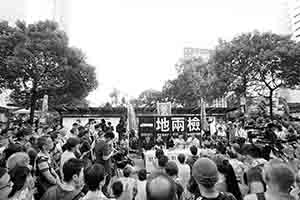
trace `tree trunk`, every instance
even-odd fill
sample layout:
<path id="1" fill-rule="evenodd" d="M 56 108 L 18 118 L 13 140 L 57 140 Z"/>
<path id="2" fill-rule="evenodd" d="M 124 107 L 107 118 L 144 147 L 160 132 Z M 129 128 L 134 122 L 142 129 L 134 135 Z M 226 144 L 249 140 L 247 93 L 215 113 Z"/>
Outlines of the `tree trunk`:
<path id="1" fill-rule="evenodd" d="M 273 100 L 272 102 L 273 98 L 273 90 L 270 90 L 269 95 L 269 107 L 270 111 L 269 112 L 270 114 L 270 118 L 273 119 Z"/>
<path id="2" fill-rule="evenodd" d="M 37 85 L 34 81 L 33 86 L 33 87 L 31 91 L 32 95 L 31 93 L 31 98 L 30 113 L 30 119 L 29 121 L 32 126 L 34 122 L 34 115 L 36 106 L 37 96 Z"/>

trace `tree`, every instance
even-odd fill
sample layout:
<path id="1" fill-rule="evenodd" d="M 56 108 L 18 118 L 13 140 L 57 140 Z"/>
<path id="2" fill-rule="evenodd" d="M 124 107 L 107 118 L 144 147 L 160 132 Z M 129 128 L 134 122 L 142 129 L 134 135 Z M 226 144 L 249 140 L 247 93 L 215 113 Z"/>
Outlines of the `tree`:
<path id="1" fill-rule="evenodd" d="M 162 92 L 157 90 L 152 89 L 148 89 L 148 90 L 143 91 L 136 100 L 131 102 L 136 106 L 146 106 L 151 107 L 156 106 L 156 103 L 162 101 L 163 99 Z"/>
<path id="2" fill-rule="evenodd" d="M 291 40 L 290 36 L 283 36 L 275 34 L 269 33 L 258 33 L 254 35 L 255 41 L 260 41 L 256 45 L 257 54 L 255 58 L 255 63 L 257 74 L 254 80 L 258 82 L 256 87 L 260 95 L 268 99 L 269 103 L 270 117 L 273 118 L 273 100 L 274 94 L 276 90 L 283 87 L 288 88 L 292 88 L 300 84 L 300 57 L 300 45 L 295 42 Z"/>
<path id="3" fill-rule="evenodd" d="M 234 92 L 238 99 L 243 96 L 247 99 L 247 95 L 251 95 L 251 90 L 256 84 L 254 77 L 256 76 L 257 72 L 255 68 L 253 60 L 256 55 L 256 49 L 253 45 L 253 33 L 247 33 L 236 37 L 232 41 L 228 42 L 219 39 L 219 43 L 216 48 L 210 59 L 214 73 L 217 77 L 214 84 L 218 86 L 223 94 Z"/>
<path id="4" fill-rule="evenodd" d="M 263 96 L 269 100 L 270 116 L 273 117 L 273 95 L 276 90 L 281 87 L 286 87 L 290 88 L 299 84 L 300 80 L 299 73 L 300 73 L 299 60 L 299 45 L 290 39 L 290 36 L 283 36 L 271 33 L 264 33 L 255 32 L 251 33 L 243 34 L 235 38 L 231 42 L 220 41 L 211 60 L 215 74 L 218 78 L 214 80 L 224 83 L 225 88 L 224 92 L 234 91 L 239 96 L 256 95 Z"/>
<path id="5" fill-rule="evenodd" d="M 214 83 L 218 83 L 216 81 L 212 81 L 216 78 L 211 70 L 211 66 L 209 63 L 205 63 L 202 59 L 187 59 L 189 60 L 184 60 L 181 64 L 177 66 L 178 75 L 175 79 L 167 81 L 168 82 L 164 85 L 163 92 L 163 96 L 167 98 L 174 103 L 180 104 L 184 106 L 199 106 L 200 99 L 207 101 L 209 101 L 219 94 L 218 87 L 212 87 Z"/>
<path id="6" fill-rule="evenodd" d="M 30 106 L 30 121 L 33 122 L 34 114 L 38 101 L 45 95 L 49 95 L 49 102 L 55 104 L 72 102 L 74 99 L 81 100 L 88 95 L 88 93 L 97 87 L 97 82 L 95 72 L 95 68 L 86 63 L 85 58 L 80 50 L 68 47 L 68 39 L 65 33 L 60 31 L 56 23 L 49 21 L 26 25 L 24 22 L 17 22 L 12 38 L 6 39 L 1 35 L 0 39 L 1 43 L 8 46 L 14 41 L 18 39 L 18 41 L 13 48 L 13 54 L 5 58 L 5 62 L 0 67 L 1 75 L 7 83 L 7 88 L 12 89 L 12 96 L 14 100 L 24 106 Z"/>

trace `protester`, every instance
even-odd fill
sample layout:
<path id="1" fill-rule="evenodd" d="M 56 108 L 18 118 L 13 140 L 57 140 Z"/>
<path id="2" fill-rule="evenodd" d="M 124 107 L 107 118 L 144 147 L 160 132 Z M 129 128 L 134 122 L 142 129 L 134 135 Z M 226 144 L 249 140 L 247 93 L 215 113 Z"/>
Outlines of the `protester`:
<path id="1" fill-rule="evenodd" d="M 30 169 L 24 166 L 15 166 L 10 172 L 11 180 L 13 184 L 12 190 L 8 196 L 10 200 L 34 200 L 35 186 L 33 178 L 30 172 Z"/>
<path id="2" fill-rule="evenodd" d="M 63 179 L 63 166 L 65 162 L 72 158 L 76 158 L 75 153 L 79 149 L 80 141 L 79 139 L 74 137 L 71 137 L 67 139 L 66 144 L 62 147 L 66 150 L 62 153 L 60 160 L 60 174 Z"/>
<path id="3" fill-rule="evenodd" d="M 149 178 L 146 185 L 146 190 L 147 200 L 177 200 L 176 185 L 176 183 L 169 177 L 163 173 L 158 173 Z"/>
<path id="4" fill-rule="evenodd" d="M 240 191 L 240 187 L 239 187 L 235 173 L 233 169 L 228 160 L 224 157 L 220 155 L 219 156 L 217 155 L 214 159 L 215 163 L 216 163 L 219 174 L 219 179 L 215 187 L 218 191 L 223 192 L 228 192 L 234 195 L 237 200 L 243 200 L 242 195 Z"/>
<path id="5" fill-rule="evenodd" d="M 132 177 L 131 176 L 133 172 L 133 171 L 132 167 L 128 166 L 123 169 L 123 177 L 121 177 L 118 179 L 122 184 L 124 188 L 124 189 L 120 198 L 125 200 L 126 199 L 133 199 L 133 198 L 135 194 L 136 189 L 137 191 L 137 180 Z"/>
<path id="6" fill-rule="evenodd" d="M 198 185 L 201 195 L 201 197 L 206 199 L 225 200 L 223 199 L 230 200 L 235 200 L 235 197 L 231 194 L 220 192 L 216 189 L 216 185 L 218 181 L 218 170 L 216 164 L 211 160 L 207 158 L 200 158 L 194 163 L 192 171 L 192 174 L 195 180 Z"/>
<path id="7" fill-rule="evenodd" d="M 40 198 L 40 195 L 43 195 L 46 190 L 52 186 L 53 186 L 59 183 L 60 181 L 59 177 L 56 173 L 52 166 L 54 164 L 52 164 L 50 152 L 53 148 L 53 144 L 52 139 L 48 136 L 42 136 L 37 140 L 38 147 L 40 150 L 37 156 L 35 165 L 36 167 L 37 187 L 38 192 L 36 197 L 38 198 L 36 199 Z"/>
<path id="8" fill-rule="evenodd" d="M 177 199 L 181 199 L 183 194 L 184 190 L 183 186 L 181 185 L 179 180 L 178 177 L 178 168 L 177 164 L 173 161 L 169 161 L 166 166 L 165 169 L 167 175 L 173 179 L 176 185 L 176 189 Z"/>
<path id="9" fill-rule="evenodd" d="M 145 200 L 146 198 L 146 189 L 147 177 L 147 173 L 146 169 L 140 169 L 138 173 L 137 190 L 137 196 L 136 194 L 135 200 Z"/>
<path id="10" fill-rule="evenodd" d="M 265 183 L 263 179 L 263 172 L 261 168 L 257 166 L 255 167 L 253 167 L 246 171 L 245 170 L 244 177 L 244 182 L 248 185 L 249 191 L 248 193 L 250 194 L 263 193 L 266 191 L 266 187 Z"/>
<path id="11" fill-rule="evenodd" d="M 102 188 L 104 184 L 105 176 L 105 170 L 103 166 L 99 164 L 95 164 L 85 169 L 84 174 L 84 179 L 87 186 L 89 190 L 88 193 L 84 196 L 82 200 L 106 200 L 108 199 L 104 194 L 103 195 Z"/>
<path id="12" fill-rule="evenodd" d="M 185 155 L 183 154 L 179 154 L 177 158 L 179 162 L 178 167 L 178 176 L 180 184 L 184 187 L 182 188 L 187 188 L 188 183 L 190 179 L 191 172 L 190 167 L 189 165 L 185 163 Z"/>
<path id="13" fill-rule="evenodd" d="M 193 156 L 188 157 L 186 163 L 190 166 L 191 170 L 193 165 L 198 159 L 200 157 L 196 154 L 198 154 L 198 148 L 196 146 L 192 146 L 190 147 L 190 151 L 192 155 Z"/>
<path id="14" fill-rule="evenodd" d="M 10 176 L 5 168 L 0 168 L 0 198 L 1 200 L 5 200 L 9 198 L 9 194 L 11 193 L 13 185 L 13 181 L 12 183 L 11 178 Z"/>
<path id="15" fill-rule="evenodd" d="M 245 197 L 245 200 L 259 200 L 263 199 L 268 200 L 293 200 L 294 198 L 290 193 L 291 186 L 294 184 L 295 180 L 295 176 L 293 172 L 286 164 L 282 163 L 274 163 L 270 162 L 265 166 L 264 171 L 264 179 L 266 182 L 267 188 L 266 192 L 262 193 L 251 194 Z"/>
<path id="16" fill-rule="evenodd" d="M 71 159 L 65 162 L 63 168 L 63 172 L 64 176 L 63 183 L 52 187 L 46 191 L 44 195 L 42 196 L 41 200 L 78 200 L 83 197 L 81 190 L 83 186 L 84 182 L 83 168 L 84 166 L 83 162 L 77 159 L 73 158 L 71 158 Z"/>

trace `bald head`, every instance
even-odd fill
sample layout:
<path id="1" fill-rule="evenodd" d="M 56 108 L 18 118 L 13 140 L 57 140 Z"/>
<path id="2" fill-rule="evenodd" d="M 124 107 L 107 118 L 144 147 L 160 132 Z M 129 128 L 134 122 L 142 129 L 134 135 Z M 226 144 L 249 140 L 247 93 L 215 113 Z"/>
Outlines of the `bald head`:
<path id="1" fill-rule="evenodd" d="M 176 186 L 173 180 L 166 175 L 164 174 L 156 174 L 155 176 L 151 177 L 150 178 L 147 182 L 146 186 L 147 200 L 176 200 Z"/>

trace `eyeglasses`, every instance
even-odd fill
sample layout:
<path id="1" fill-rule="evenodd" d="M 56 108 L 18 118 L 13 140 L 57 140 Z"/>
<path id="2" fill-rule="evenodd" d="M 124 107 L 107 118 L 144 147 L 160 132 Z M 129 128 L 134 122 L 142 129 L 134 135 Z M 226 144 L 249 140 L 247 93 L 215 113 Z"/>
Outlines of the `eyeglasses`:
<path id="1" fill-rule="evenodd" d="M 2 190 L 8 187 L 12 187 L 13 185 L 12 181 L 11 180 L 10 178 L 8 182 L 8 183 L 1 187 L 0 186 L 0 190 Z"/>

